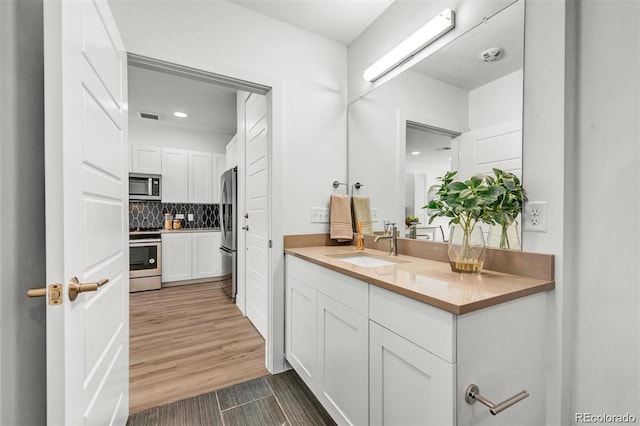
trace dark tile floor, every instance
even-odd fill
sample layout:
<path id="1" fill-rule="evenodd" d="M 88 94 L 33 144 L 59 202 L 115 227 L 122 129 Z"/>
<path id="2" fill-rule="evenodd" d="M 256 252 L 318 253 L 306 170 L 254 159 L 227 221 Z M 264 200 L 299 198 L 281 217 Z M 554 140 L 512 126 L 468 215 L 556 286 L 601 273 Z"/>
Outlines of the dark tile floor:
<path id="1" fill-rule="evenodd" d="M 201 395 L 154 408 L 132 415 L 127 422 L 127 426 L 241 426 L 321 425 L 335 425 L 335 423 L 295 372 L 291 370 L 286 372 L 257 379 Z"/>

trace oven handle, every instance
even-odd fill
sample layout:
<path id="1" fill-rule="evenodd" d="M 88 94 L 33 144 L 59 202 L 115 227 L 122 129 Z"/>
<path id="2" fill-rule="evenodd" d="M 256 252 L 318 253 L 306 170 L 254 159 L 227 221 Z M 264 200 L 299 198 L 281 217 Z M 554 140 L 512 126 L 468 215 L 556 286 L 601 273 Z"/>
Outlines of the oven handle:
<path id="1" fill-rule="evenodd" d="M 135 240 L 135 242 L 131 241 L 130 240 L 129 246 L 132 247 L 139 247 L 144 246 L 155 245 L 160 246 L 161 244 L 161 240 Z"/>

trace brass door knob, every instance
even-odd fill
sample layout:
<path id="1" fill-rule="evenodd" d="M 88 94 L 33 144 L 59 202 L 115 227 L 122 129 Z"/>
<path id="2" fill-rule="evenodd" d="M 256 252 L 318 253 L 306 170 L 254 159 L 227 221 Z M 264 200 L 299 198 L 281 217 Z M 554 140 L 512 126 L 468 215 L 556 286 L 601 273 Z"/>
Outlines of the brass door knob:
<path id="1" fill-rule="evenodd" d="M 81 293 L 93 291 L 97 291 L 99 287 L 101 287 L 110 281 L 107 279 L 102 279 L 97 282 L 93 283 L 79 283 L 77 277 L 73 277 L 70 281 L 68 288 L 68 293 L 70 301 L 75 301 L 78 295 Z"/>

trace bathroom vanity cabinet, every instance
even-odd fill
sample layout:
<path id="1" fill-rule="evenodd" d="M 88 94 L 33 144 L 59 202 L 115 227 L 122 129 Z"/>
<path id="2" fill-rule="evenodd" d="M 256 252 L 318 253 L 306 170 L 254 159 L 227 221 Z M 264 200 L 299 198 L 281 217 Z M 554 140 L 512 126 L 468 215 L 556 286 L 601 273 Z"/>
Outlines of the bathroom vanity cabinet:
<path id="1" fill-rule="evenodd" d="M 294 250 L 286 253 L 286 358 L 338 424 L 370 425 L 537 425 L 545 423 L 545 399 L 543 358 L 546 300 L 544 291 L 459 315 L 393 291 L 394 267 L 367 268 L 369 273 L 380 277 L 375 280 L 357 279 L 359 267 L 346 266 L 343 274 L 335 265 L 330 269 L 300 257 Z M 469 384 L 477 384 L 481 395 L 497 404 L 526 389 L 530 396 L 494 416 L 487 407 L 477 402 L 473 406 L 464 401 L 466 390 Z M 437 291 L 458 292 L 465 288 L 434 280 L 433 286 L 443 286 Z M 480 280 L 478 292 L 489 291 Z M 379 280 L 388 280 L 388 288 L 381 288 Z"/>

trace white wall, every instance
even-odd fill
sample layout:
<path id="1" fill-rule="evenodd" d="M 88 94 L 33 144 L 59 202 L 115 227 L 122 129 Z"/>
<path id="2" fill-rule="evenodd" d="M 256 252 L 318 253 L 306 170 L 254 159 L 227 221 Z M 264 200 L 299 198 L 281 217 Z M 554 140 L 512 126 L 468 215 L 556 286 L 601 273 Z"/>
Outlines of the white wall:
<path id="1" fill-rule="evenodd" d="M 137 1 L 114 1 L 110 3 L 126 47 L 130 52 L 271 86 L 279 86 L 280 93 L 276 94 L 274 124 L 275 163 L 287 165 L 276 180 L 283 183 L 275 186 L 275 200 L 282 198 L 281 211 L 284 234 L 328 232 L 327 224 L 310 224 L 310 207 L 327 205 L 333 179 L 344 180 L 346 167 L 346 47 L 331 41 L 227 2 L 193 1 L 165 1 L 159 2 Z M 274 239 L 280 240 L 282 236 L 274 235 Z"/>
<path id="2" fill-rule="evenodd" d="M 29 287 L 45 287 L 44 214 L 43 39 L 42 22 L 42 1 L 1 1 L 0 6 L 0 139 L 0 210 L 1 214 L 0 243 L 0 425 L 37 425 L 46 423 L 45 322 L 45 298 L 27 299 L 26 292 Z"/>
<path id="3" fill-rule="evenodd" d="M 234 135 L 224 134 L 219 134 L 202 131 L 166 126 L 152 122 L 146 122 L 140 119 L 130 119 L 129 124 L 129 143 L 133 145 L 154 146 L 192 150 L 225 154 L 226 150 L 226 145 Z"/>
<path id="4" fill-rule="evenodd" d="M 473 130 L 513 120 L 522 118 L 523 100 L 523 70 L 521 69 L 477 88 L 469 92 L 469 128 Z"/>

